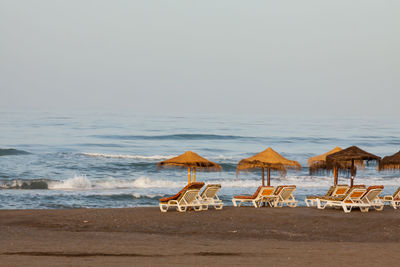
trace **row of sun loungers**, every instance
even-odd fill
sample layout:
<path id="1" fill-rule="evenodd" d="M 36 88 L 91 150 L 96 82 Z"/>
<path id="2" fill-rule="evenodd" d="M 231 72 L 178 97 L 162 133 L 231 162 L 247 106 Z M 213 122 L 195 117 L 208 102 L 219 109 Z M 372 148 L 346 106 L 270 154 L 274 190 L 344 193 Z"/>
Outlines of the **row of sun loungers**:
<path id="1" fill-rule="evenodd" d="M 316 206 L 320 209 L 324 209 L 327 207 L 337 207 L 342 208 L 344 212 L 349 213 L 354 208 L 359 208 L 363 212 L 368 212 L 371 207 L 378 211 L 382 211 L 386 202 L 395 209 L 400 208 L 400 186 L 392 196 L 379 197 L 383 190 L 384 186 L 380 185 L 370 186 L 367 189 L 365 185 L 356 185 L 352 187 L 345 185 L 338 185 L 330 188 L 330 189 L 325 196 L 306 196 L 305 202 L 308 207 L 312 206 Z"/>
<path id="2" fill-rule="evenodd" d="M 174 196 L 159 199 L 159 207 L 162 212 L 167 212 L 169 208 L 176 208 L 179 212 L 184 212 L 190 209 L 197 211 L 208 210 L 209 206 L 213 206 L 217 210 L 223 209 L 223 203 L 217 195 L 221 187 L 221 184 L 211 184 L 207 185 L 203 192 L 200 195 L 200 189 L 204 186 L 204 182 L 194 182 L 189 184 Z M 295 199 L 293 193 L 296 189 L 296 186 L 292 185 L 275 187 L 271 186 L 260 186 L 252 196 L 235 196 L 232 200 L 235 207 L 239 207 L 243 203 L 250 203 L 256 208 L 261 207 L 264 203 L 269 205 L 272 207 L 283 207 L 285 204 L 290 207 L 296 207 L 298 203 Z"/>
<path id="3" fill-rule="evenodd" d="M 319 209 L 324 209 L 328 207 L 333 207 L 342 208 L 344 212 L 349 213 L 354 208 L 358 208 L 363 212 L 368 212 L 371 207 L 378 211 L 383 210 L 385 203 L 390 205 L 395 209 L 400 208 L 400 186 L 393 195 L 380 197 L 384 187 L 382 185 L 366 187 L 365 185 L 357 185 L 350 187 L 347 185 L 337 185 L 331 187 L 325 195 L 321 196 L 307 196 L 305 202 L 308 207 L 316 206 Z M 163 198 L 159 200 L 159 207 L 162 212 L 167 212 L 169 208 L 174 207 L 180 212 L 184 212 L 190 209 L 197 211 L 208 210 L 209 206 L 213 206 L 217 210 L 223 209 L 223 203 L 217 195 L 221 187 L 221 184 L 208 184 L 200 194 L 200 189 L 204 186 L 204 182 L 194 182 L 189 184 L 174 196 Z M 278 187 L 268 186 L 260 186 L 253 195 L 235 196 L 232 200 L 234 207 L 240 207 L 244 202 L 257 208 L 266 205 L 273 207 L 282 207 L 286 205 L 290 207 L 296 207 L 298 203 L 293 194 L 296 189 L 296 185 L 283 185 Z"/>

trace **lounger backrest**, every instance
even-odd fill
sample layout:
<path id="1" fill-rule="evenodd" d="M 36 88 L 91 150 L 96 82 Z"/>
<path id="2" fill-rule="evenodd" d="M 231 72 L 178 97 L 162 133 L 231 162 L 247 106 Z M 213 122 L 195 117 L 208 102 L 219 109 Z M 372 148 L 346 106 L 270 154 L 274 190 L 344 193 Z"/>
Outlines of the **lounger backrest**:
<path id="1" fill-rule="evenodd" d="M 368 187 L 367 191 L 366 192 L 363 196 L 362 198 L 363 200 L 366 199 L 369 201 L 372 201 L 378 197 L 379 195 L 383 190 L 384 186 L 380 185 L 378 186 L 372 186 Z"/>
<path id="2" fill-rule="evenodd" d="M 179 195 L 176 200 L 179 202 L 184 196 L 186 192 L 188 192 L 190 190 L 197 190 L 197 195 L 200 191 L 200 190 L 204 185 L 204 183 L 202 182 L 195 182 L 188 185 L 178 193 Z"/>
<path id="3" fill-rule="evenodd" d="M 264 197 L 265 196 L 269 196 L 273 194 L 275 190 L 276 189 L 272 186 L 262 186 L 257 197 L 258 198 Z"/>
<path id="4" fill-rule="evenodd" d="M 278 195 L 282 189 L 284 187 L 281 185 L 279 186 L 277 186 L 274 192 L 274 195 Z"/>
<path id="5" fill-rule="evenodd" d="M 214 198 L 220 190 L 221 186 L 220 184 L 209 184 L 209 186 L 208 184 L 202 193 L 201 192 L 201 197 L 204 198 Z"/>
<path id="6" fill-rule="evenodd" d="M 187 185 L 181 190 L 176 194 L 174 196 L 162 198 L 158 201 L 163 202 L 167 202 L 171 200 L 179 200 L 187 190 L 194 188 L 196 188 L 200 189 L 205 184 L 202 182 L 195 182 Z"/>
<path id="7" fill-rule="evenodd" d="M 395 200 L 399 200 L 400 198 L 400 186 L 395 192 L 393 195 L 393 199 Z"/>
<path id="8" fill-rule="evenodd" d="M 256 191 L 251 197 L 252 198 L 257 198 L 258 197 L 260 192 L 262 188 L 262 186 L 259 186 Z"/>
<path id="9" fill-rule="evenodd" d="M 290 198 L 290 197 L 296 189 L 296 186 L 294 185 L 290 185 L 288 186 L 281 186 L 281 189 L 276 193 L 275 194 L 280 196 L 283 200 L 286 200 Z"/>
<path id="10" fill-rule="evenodd" d="M 333 192 L 335 192 L 336 186 L 331 186 L 325 196 L 332 196 Z"/>
<path id="11" fill-rule="evenodd" d="M 345 195 L 348 191 L 350 187 L 347 185 L 337 185 L 332 193 L 331 196 L 338 196 Z"/>
<path id="12" fill-rule="evenodd" d="M 353 202 L 354 201 L 360 200 L 361 197 L 365 194 L 366 190 L 365 188 L 359 187 L 352 187 L 349 191 L 344 200 L 344 202 L 349 203 Z"/>
<path id="13" fill-rule="evenodd" d="M 189 189 L 191 190 L 187 190 L 178 201 L 178 202 L 183 203 L 181 202 L 186 202 L 186 204 L 190 204 L 193 203 L 193 202 L 199 194 L 200 193 L 200 189 Z"/>

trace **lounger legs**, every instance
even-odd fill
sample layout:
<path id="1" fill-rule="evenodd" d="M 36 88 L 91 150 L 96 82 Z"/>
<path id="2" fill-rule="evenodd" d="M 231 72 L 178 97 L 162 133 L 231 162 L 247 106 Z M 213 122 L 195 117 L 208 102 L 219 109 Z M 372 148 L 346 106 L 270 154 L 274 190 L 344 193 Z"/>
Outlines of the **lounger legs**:
<path id="1" fill-rule="evenodd" d="M 167 212 L 168 210 L 168 205 L 163 204 L 159 204 L 159 205 L 161 212 Z"/>
<path id="2" fill-rule="evenodd" d="M 368 212 L 369 211 L 369 207 L 360 207 L 360 211 L 363 212 Z"/>
<path id="3" fill-rule="evenodd" d="M 188 206 L 190 208 L 192 208 L 196 211 L 202 211 L 203 209 L 202 205 L 185 206 L 185 205 L 174 204 L 168 205 L 170 204 L 159 204 L 159 205 L 161 212 L 167 212 L 170 206 L 171 207 L 176 207 L 176 210 L 180 212 L 185 212 L 188 210 Z"/>
<path id="4" fill-rule="evenodd" d="M 202 210 L 208 210 L 209 206 L 208 204 L 203 204 L 202 206 Z"/>
<path id="5" fill-rule="evenodd" d="M 327 204 L 327 202 L 324 202 L 319 199 L 317 199 L 317 208 L 320 209 L 325 209 L 325 208 Z"/>
<path id="6" fill-rule="evenodd" d="M 382 211 L 384 208 L 384 206 L 382 205 L 378 206 L 374 206 L 374 209 L 378 211 Z"/>
<path id="7" fill-rule="evenodd" d="M 306 197 L 305 202 L 307 207 L 312 207 L 317 205 L 317 199 L 307 199 Z"/>
<path id="8" fill-rule="evenodd" d="M 350 213 L 352 209 L 352 207 L 350 206 L 347 207 L 344 203 L 342 206 L 344 212 L 346 213 Z"/>
<path id="9" fill-rule="evenodd" d="M 177 208 L 177 211 L 182 212 L 186 212 L 187 208 L 186 206 L 177 206 L 176 210 Z"/>
<path id="10" fill-rule="evenodd" d="M 243 204 L 241 203 L 247 202 L 251 204 L 249 205 L 253 204 L 256 209 L 257 207 L 257 203 L 256 205 L 255 201 L 244 201 L 236 199 L 232 199 L 232 202 L 235 207 L 239 207 Z"/>

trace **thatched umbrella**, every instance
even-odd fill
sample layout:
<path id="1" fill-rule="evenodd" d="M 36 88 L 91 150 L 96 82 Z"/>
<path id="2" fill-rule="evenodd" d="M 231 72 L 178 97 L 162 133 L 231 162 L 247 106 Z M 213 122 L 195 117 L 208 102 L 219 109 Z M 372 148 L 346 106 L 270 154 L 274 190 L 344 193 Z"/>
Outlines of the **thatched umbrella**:
<path id="1" fill-rule="evenodd" d="M 382 160 L 379 165 L 379 171 L 388 170 L 400 170 L 400 151 L 390 156 L 385 156 Z"/>
<path id="2" fill-rule="evenodd" d="M 328 169 L 340 168 L 344 164 L 350 163 L 351 165 L 350 169 L 351 173 L 351 187 L 354 183 L 354 178 L 356 169 L 355 168 L 355 162 L 365 161 L 365 160 L 369 161 L 373 161 L 380 162 L 380 157 L 373 154 L 367 152 L 355 146 L 352 146 L 345 149 L 330 155 L 326 156 L 326 164 Z"/>
<path id="3" fill-rule="evenodd" d="M 328 170 L 327 169 L 326 162 L 326 158 L 327 156 L 340 151 L 343 150 L 339 147 L 335 147 L 335 148 L 321 155 L 316 156 L 309 158 L 308 162 L 307 162 L 309 166 L 310 175 L 312 175 L 319 172 Z M 333 170 L 334 178 L 334 185 L 337 185 L 338 181 L 338 169 L 336 166 Z"/>
<path id="4" fill-rule="evenodd" d="M 195 182 L 195 169 L 205 170 L 216 171 L 221 171 L 222 167 L 218 164 L 210 161 L 191 151 L 188 151 L 183 154 L 164 161 L 158 163 L 159 168 L 165 167 L 164 168 L 172 167 L 179 168 L 183 168 L 188 167 L 188 183 L 192 182 L 191 181 L 191 168 L 193 168 L 193 182 Z"/>
<path id="5" fill-rule="evenodd" d="M 287 168 L 295 169 L 300 170 L 301 166 L 299 162 L 290 160 L 285 158 L 271 148 L 270 147 L 265 150 L 251 157 L 242 160 L 238 163 L 237 168 L 237 173 L 242 170 L 257 169 L 261 168 L 262 172 L 262 184 L 264 187 L 265 183 L 264 174 L 264 170 L 267 169 L 267 185 L 270 186 L 270 171 L 273 170 L 278 171 L 282 173 L 286 173 Z"/>

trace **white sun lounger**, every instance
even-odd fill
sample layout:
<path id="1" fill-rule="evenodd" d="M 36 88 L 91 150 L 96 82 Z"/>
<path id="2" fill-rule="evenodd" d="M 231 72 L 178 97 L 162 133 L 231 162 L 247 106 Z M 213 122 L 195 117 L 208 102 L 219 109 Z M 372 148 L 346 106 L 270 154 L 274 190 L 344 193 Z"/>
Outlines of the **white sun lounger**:
<path id="1" fill-rule="evenodd" d="M 337 196 L 341 196 L 346 194 L 348 191 L 350 187 L 347 185 L 338 185 L 334 186 L 331 186 L 325 196 L 307 196 L 305 199 L 306 206 L 309 207 L 317 206 L 317 199 L 321 197 Z"/>
<path id="2" fill-rule="evenodd" d="M 223 204 L 222 199 L 221 201 L 217 195 L 217 194 L 221 188 L 221 184 L 208 184 L 204 190 L 200 195 L 201 202 L 202 204 L 202 208 L 203 210 L 207 210 L 209 206 L 214 206 L 215 210 L 220 210 L 223 208 Z"/>
<path id="3" fill-rule="evenodd" d="M 365 186 L 353 186 L 345 196 L 335 197 L 322 197 L 317 199 L 317 205 L 318 209 L 324 209 L 327 207 L 339 207 L 343 208 L 344 212 L 347 213 L 351 212 L 352 208 L 356 207 L 360 207 L 361 212 L 368 212 L 370 205 L 361 201 L 361 199 L 366 192 Z"/>
<path id="4" fill-rule="evenodd" d="M 380 185 L 376 186 L 372 186 L 368 187 L 367 191 L 363 196 L 361 199 L 362 202 L 368 204 L 376 210 L 378 211 L 382 211 L 384 207 L 384 203 L 380 198 L 379 196 L 380 194 L 383 190 L 384 186 Z"/>
<path id="5" fill-rule="evenodd" d="M 204 182 L 195 182 L 189 184 L 180 191 L 180 192 L 173 196 L 160 199 L 159 201 L 159 205 L 161 212 L 167 212 L 169 207 L 175 207 L 180 212 L 185 212 L 188 208 L 192 208 L 196 211 L 202 211 L 202 205 L 201 200 L 199 195 L 200 189 L 204 186 Z"/>
<path id="6" fill-rule="evenodd" d="M 242 203 L 248 203 L 252 204 L 255 208 L 257 208 L 261 207 L 261 204 L 264 197 L 269 196 L 274 197 L 273 193 L 276 189 L 272 186 L 260 186 L 252 196 L 248 195 L 244 196 L 235 196 L 232 200 L 234 206 L 236 207 L 240 207 Z"/>
<path id="7" fill-rule="evenodd" d="M 263 201 L 269 202 L 268 203 L 273 207 L 283 207 L 285 204 L 290 207 L 296 207 L 298 203 L 298 201 L 296 201 L 294 196 L 293 193 L 296 189 L 296 185 L 285 185 L 281 186 L 278 186 L 273 195 L 273 198 L 265 196 Z"/>
<path id="8" fill-rule="evenodd" d="M 395 209 L 400 208 L 400 186 L 394 193 L 393 195 L 387 195 L 383 197 L 379 198 L 386 203 L 387 203 Z"/>

